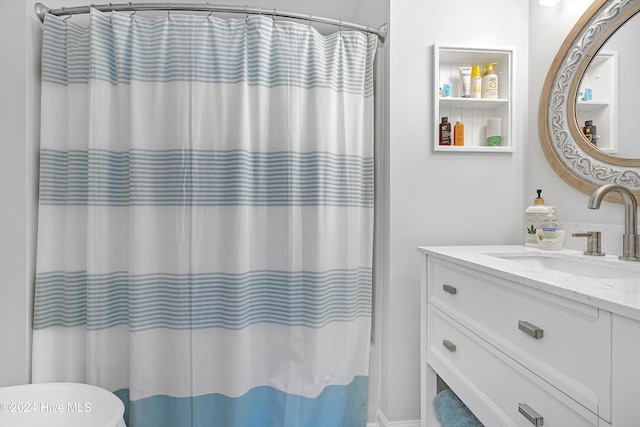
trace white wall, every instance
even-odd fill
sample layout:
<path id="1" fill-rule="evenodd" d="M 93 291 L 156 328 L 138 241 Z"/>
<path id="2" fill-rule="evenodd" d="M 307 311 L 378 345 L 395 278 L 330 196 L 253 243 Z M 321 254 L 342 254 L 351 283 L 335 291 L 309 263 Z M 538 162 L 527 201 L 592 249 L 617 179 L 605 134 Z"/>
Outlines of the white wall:
<path id="1" fill-rule="evenodd" d="M 35 166 L 31 139 L 35 130 L 28 121 L 26 112 L 28 107 L 27 86 L 30 78 L 26 70 L 27 57 L 25 23 L 26 9 L 23 1 L 1 1 L 0 6 L 0 15 L 4 17 L 3 24 L 0 28 L 0 142 L 0 228 L 0 385 L 19 384 L 28 381 L 30 377 L 31 284 L 33 280 L 34 270 L 33 244 L 35 211 Z"/>
<path id="2" fill-rule="evenodd" d="M 529 89 L 530 93 L 529 102 L 530 129 L 532 142 L 527 148 L 526 177 L 526 185 L 524 197 L 525 206 L 531 205 L 536 194 L 535 189 L 539 188 L 543 189 L 543 196 L 546 203 L 557 207 L 558 219 L 562 221 L 572 216 L 579 222 L 587 222 L 587 215 L 580 215 L 582 210 L 586 214 L 588 197 L 573 189 L 560 178 L 556 174 L 546 161 L 539 142 L 539 135 L 537 126 L 538 110 L 542 88 L 550 66 L 558 50 L 574 24 L 590 4 L 591 0 L 567 0 L 552 8 L 542 7 L 532 1 L 530 7 L 530 37 L 529 58 L 530 70 Z"/>
<path id="3" fill-rule="evenodd" d="M 546 203 L 556 206 L 558 220 L 566 225 L 567 230 L 574 229 L 585 231 L 586 229 L 603 230 L 603 250 L 614 255 L 621 252 L 621 237 L 623 228 L 624 214 L 622 206 L 604 202 L 599 210 L 592 210 L 587 208 L 589 196 L 575 190 L 556 175 L 547 162 L 540 146 L 537 125 L 538 107 L 543 84 L 556 53 L 577 21 L 591 4 L 592 0 L 565 0 L 553 8 L 540 7 L 535 1 L 530 2 L 529 33 L 530 42 L 529 55 L 530 72 L 529 87 L 529 129 L 532 143 L 527 146 L 525 168 L 525 192 L 523 196 L 525 206 L 531 205 L 536 188 L 542 188 Z M 564 247 L 584 248 L 585 242 L 579 238 L 568 237 Z"/>
<path id="4" fill-rule="evenodd" d="M 419 257 L 415 248 L 420 245 L 436 245 L 522 243 L 523 238 L 520 232 L 524 207 L 522 202 L 524 157 L 528 145 L 537 142 L 528 136 L 531 128 L 528 111 L 528 0 L 391 0 L 390 29 L 390 143 L 389 282 L 384 289 L 381 410 L 391 422 L 419 419 Z M 462 44 L 476 46 L 515 46 L 516 109 L 514 121 L 516 151 L 512 153 L 455 153 L 433 152 L 431 109 L 432 48 L 433 43 Z"/>

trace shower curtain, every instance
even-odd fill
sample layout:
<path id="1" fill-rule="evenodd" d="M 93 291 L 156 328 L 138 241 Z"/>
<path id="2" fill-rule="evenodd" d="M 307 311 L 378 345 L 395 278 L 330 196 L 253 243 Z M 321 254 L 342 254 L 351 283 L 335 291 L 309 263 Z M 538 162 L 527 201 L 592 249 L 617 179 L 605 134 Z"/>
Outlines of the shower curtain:
<path id="1" fill-rule="evenodd" d="M 326 36 L 307 25 L 259 16 L 228 19 L 172 13 L 154 17 L 92 10 L 87 25 L 47 15 L 43 27 L 41 141 L 38 234 L 33 346 L 33 381 L 81 381 L 112 390 L 124 401 L 128 427 L 263 426 L 365 426 L 366 420 L 371 304 L 373 217 L 373 64 L 376 36 L 342 30 Z"/>

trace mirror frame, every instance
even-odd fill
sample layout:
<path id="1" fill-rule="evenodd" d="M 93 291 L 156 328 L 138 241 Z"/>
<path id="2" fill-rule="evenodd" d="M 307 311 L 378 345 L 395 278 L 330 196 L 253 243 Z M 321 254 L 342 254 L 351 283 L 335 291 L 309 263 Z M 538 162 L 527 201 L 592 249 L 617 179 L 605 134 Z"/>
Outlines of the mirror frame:
<path id="1" fill-rule="evenodd" d="M 586 140 L 577 121 L 575 109 L 580 82 L 590 62 L 613 33 L 629 19 L 640 11 L 640 2 L 632 0 L 594 0 L 570 32 L 557 53 L 544 83 L 538 111 L 538 126 L 540 141 L 545 157 L 556 173 L 566 182 L 579 191 L 590 195 L 600 186 L 610 183 L 617 183 L 629 188 L 640 203 L 640 159 L 622 158 L 611 156 L 597 149 Z M 613 192 L 608 194 L 605 200 L 622 203 L 621 197 Z"/>

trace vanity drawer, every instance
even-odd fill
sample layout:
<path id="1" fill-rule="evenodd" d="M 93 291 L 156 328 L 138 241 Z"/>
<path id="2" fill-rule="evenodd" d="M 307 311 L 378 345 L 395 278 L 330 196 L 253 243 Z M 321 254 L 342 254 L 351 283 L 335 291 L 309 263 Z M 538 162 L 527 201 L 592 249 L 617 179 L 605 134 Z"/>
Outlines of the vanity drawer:
<path id="1" fill-rule="evenodd" d="M 531 427 L 539 416 L 543 419 L 537 421 L 545 427 L 569 427 L 598 426 L 598 416 L 585 408 L 528 370 L 434 307 L 429 306 L 428 311 L 429 334 L 428 343 L 427 362 L 453 389 L 458 395 L 486 426 L 508 426 Z"/>
<path id="2" fill-rule="evenodd" d="M 428 266 L 428 301 L 517 361 L 607 421 L 611 420 L 611 314 L 605 311 L 497 277 L 440 260 L 432 259 Z"/>

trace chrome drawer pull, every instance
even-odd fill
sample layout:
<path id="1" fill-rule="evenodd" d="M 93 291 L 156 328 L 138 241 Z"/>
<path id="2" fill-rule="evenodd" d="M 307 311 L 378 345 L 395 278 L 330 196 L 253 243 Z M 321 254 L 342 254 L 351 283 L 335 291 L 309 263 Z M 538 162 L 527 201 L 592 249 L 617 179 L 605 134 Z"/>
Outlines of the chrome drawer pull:
<path id="1" fill-rule="evenodd" d="M 453 286 L 447 284 L 443 284 L 443 289 L 444 291 L 453 295 L 457 293 L 457 289 Z"/>
<path id="2" fill-rule="evenodd" d="M 535 426 L 543 426 L 543 417 L 534 410 L 528 405 L 524 403 L 519 403 L 518 406 L 519 412 L 529 421 Z"/>
<path id="3" fill-rule="evenodd" d="M 451 352 L 455 352 L 456 350 L 456 345 L 454 344 L 450 341 L 445 339 L 443 342 L 444 347 L 445 347 Z"/>
<path id="4" fill-rule="evenodd" d="M 539 328 L 536 326 L 528 322 L 524 321 L 518 321 L 518 328 L 522 331 L 534 338 L 539 339 L 543 338 L 543 329 Z"/>

